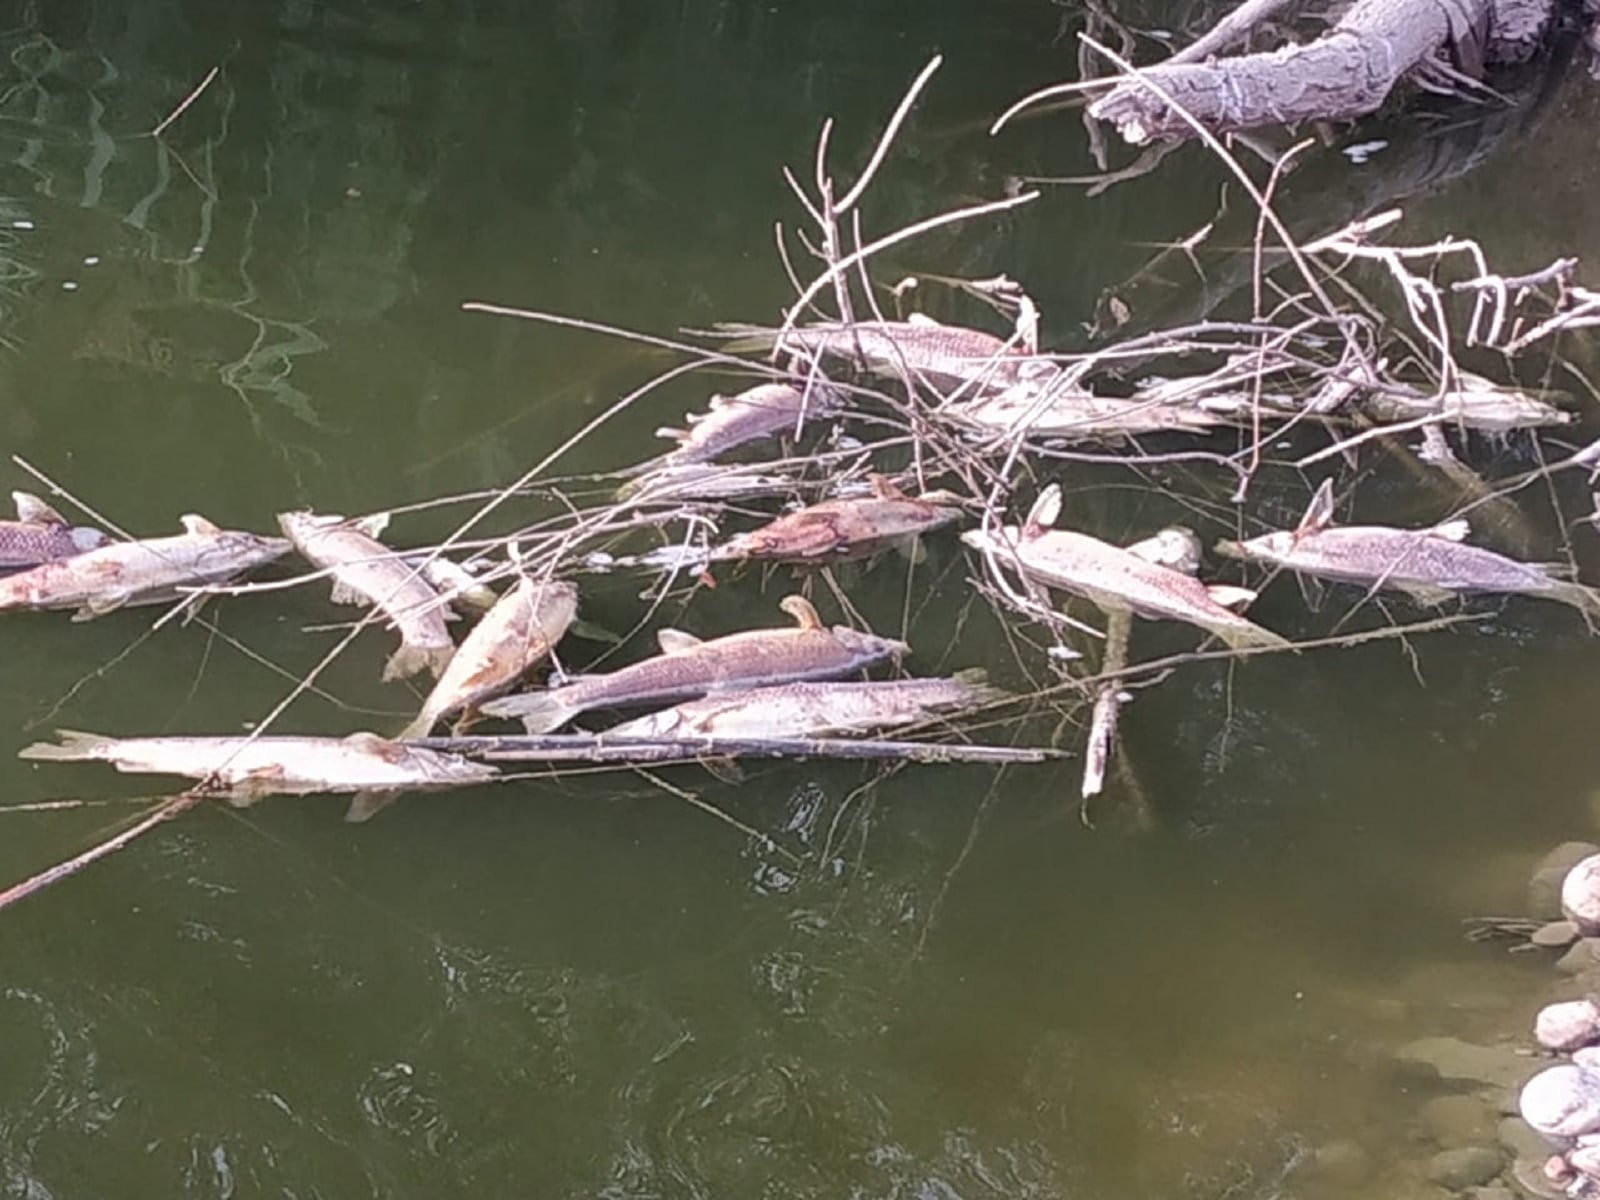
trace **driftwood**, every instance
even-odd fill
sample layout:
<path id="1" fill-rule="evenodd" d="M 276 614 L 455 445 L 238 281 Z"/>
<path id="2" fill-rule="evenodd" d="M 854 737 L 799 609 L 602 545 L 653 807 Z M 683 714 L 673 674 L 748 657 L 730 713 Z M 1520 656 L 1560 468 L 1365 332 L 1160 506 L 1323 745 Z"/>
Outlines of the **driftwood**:
<path id="1" fill-rule="evenodd" d="M 720 758 L 817 758 L 912 761 L 923 763 L 973 763 L 994 764 L 1037 763 L 1068 757 L 1067 753 L 1048 748 L 840 738 L 620 738 L 597 734 L 549 734 L 545 735 L 468 736 L 417 739 L 407 744 L 432 750 L 458 754 L 488 762 L 565 762 L 630 764 L 692 762 Z"/>
<path id="2" fill-rule="evenodd" d="M 1525 62 L 1537 49 L 1552 18 L 1556 0 L 1358 0 L 1331 29 L 1311 42 L 1266 52 L 1195 63 L 1185 52 L 1124 80 L 1089 108 L 1091 116 L 1111 122 L 1130 143 L 1195 136 L 1195 123 L 1214 134 L 1307 121 L 1353 119 L 1376 111 L 1400 82 L 1409 77 L 1436 87 L 1447 82 L 1476 82 L 1487 66 Z M 1236 40 L 1244 23 L 1228 17 L 1228 40 Z"/>

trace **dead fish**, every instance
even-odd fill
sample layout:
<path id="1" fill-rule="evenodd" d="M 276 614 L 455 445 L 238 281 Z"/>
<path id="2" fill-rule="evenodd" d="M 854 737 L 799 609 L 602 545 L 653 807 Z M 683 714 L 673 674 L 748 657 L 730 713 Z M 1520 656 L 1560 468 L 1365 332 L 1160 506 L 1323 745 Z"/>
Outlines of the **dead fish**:
<path id="1" fill-rule="evenodd" d="M 861 733 L 922 722 L 935 716 L 970 711 L 1006 698 L 1006 694 L 988 685 L 985 671 L 978 669 L 958 673 L 954 678 L 858 682 L 815 682 L 760 688 L 687 703 L 607 729 L 604 736 L 651 738 L 694 737 L 761 738 L 804 737 L 843 733 Z"/>
<path id="2" fill-rule="evenodd" d="M 202 601 L 188 590 L 225 582 L 288 553 L 289 542 L 239 531 L 223 531 L 205 518 L 190 513 L 181 519 L 185 532 L 181 535 L 114 543 L 0 579 L 0 611 L 19 609 L 76 609 L 74 620 L 87 620 L 128 605 L 167 603 L 189 596 L 196 606 Z"/>
<path id="3" fill-rule="evenodd" d="M 1471 529 L 1464 519 L 1451 520 L 1430 528 L 1411 530 L 1382 526 L 1342 526 L 1334 524 L 1332 479 L 1322 483 L 1296 530 L 1272 532 L 1246 541 L 1219 543 L 1218 551 L 1233 557 L 1267 563 L 1328 580 L 1402 591 L 1422 603 L 1436 603 L 1455 595 L 1477 593 L 1509 593 L 1543 597 L 1566 603 L 1590 615 L 1600 616 L 1600 593 L 1589 587 L 1553 576 L 1546 567 L 1513 559 L 1490 550 L 1463 544 Z"/>
<path id="4" fill-rule="evenodd" d="M 937 501 L 955 498 L 946 493 L 933 492 L 917 498 L 907 497 L 884 476 L 869 475 L 873 496 L 821 502 L 781 516 L 758 529 L 737 535 L 710 552 L 709 561 L 752 560 L 791 562 L 834 562 L 869 556 L 961 518 L 962 509 Z"/>
<path id="5" fill-rule="evenodd" d="M 838 391 L 824 386 L 811 387 L 807 393 L 788 383 L 770 383 L 755 386 L 732 396 L 718 394 L 711 397 L 707 413 L 687 415 L 688 429 L 660 428 L 655 435 L 672 439 L 679 444 L 663 458 L 669 464 L 707 463 L 739 447 L 783 432 L 794 432 L 803 421 L 823 419 L 837 414 L 845 406 Z"/>
<path id="6" fill-rule="evenodd" d="M 783 349 L 802 352 L 814 357 L 845 359 L 876 375 L 921 378 L 941 388 L 1002 387 L 1016 382 L 1042 363 L 1018 352 L 993 334 L 964 327 L 945 325 L 922 316 L 903 322 L 889 321 L 837 322 L 798 326 L 780 334 L 779 330 L 747 325 L 722 324 L 716 330 L 735 339 L 726 345 L 732 351 Z"/>
<path id="7" fill-rule="evenodd" d="M 426 669 L 440 677 L 455 652 L 446 624 L 446 609 L 438 593 L 397 554 L 375 539 L 388 518 L 380 517 L 352 523 L 339 516 L 298 512 L 279 514 L 278 523 L 297 551 L 316 567 L 332 572 L 332 599 L 335 604 L 371 604 L 384 614 L 400 632 L 402 645 L 387 662 L 382 677 L 386 681 L 408 678 Z"/>
<path id="8" fill-rule="evenodd" d="M 15 491 L 11 494 L 19 517 L 16 521 L 0 520 L 0 571 L 26 568 L 64 559 L 110 544 L 111 540 L 103 531 L 86 527 L 75 527 L 47 503 L 26 492 Z"/>
<path id="9" fill-rule="evenodd" d="M 984 431 L 1081 440 L 1100 440 L 1167 432 L 1207 432 L 1233 423 L 1228 415 L 1207 410 L 1190 401 L 1176 402 L 1155 395 L 1130 399 L 1098 396 L 1083 388 L 1054 381 L 1025 380 L 997 392 L 956 403 L 945 410 L 949 416 Z"/>
<path id="10" fill-rule="evenodd" d="M 524 577 L 484 616 L 464 640 L 423 705 L 419 715 L 400 736 L 406 738 L 425 736 L 439 720 L 455 712 L 473 709 L 484 701 L 503 694 L 550 653 L 576 618 L 578 590 L 570 583 Z"/>
<path id="11" fill-rule="evenodd" d="M 439 790 L 489 781 L 497 777 L 495 768 L 456 756 L 406 745 L 364 732 L 341 738 L 305 736 L 116 738 L 60 729 L 58 743 L 35 743 L 18 752 L 20 758 L 38 761 L 100 761 L 114 765 L 119 772 L 182 776 L 202 782 L 207 791 L 242 806 L 269 795 L 356 794 L 346 819 L 362 820 L 397 794 L 406 791 Z"/>
<path id="12" fill-rule="evenodd" d="M 1185 621 L 1215 634 L 1233 648 L 1288 646 L 1287 640 L 1229 610 L 1253 601 L 1255 593 L 1243 588 L 1205 584 L 1191 575 L 1082 533 L 1050 528 L 1059 514 L 1061 502 L 1060 486 L 1052 484 L 1041 494 L 1023 527 L 1007 526 L 996 531 L 972 530 L 961 535 L 968 545 L 1016 563 L 1023 573 L 1045 584 L 1085 596 L 1107 612 L 1128 611 L 1147 618 Z"/>
<path id="13" fill-rule="evenodd" d="M 1404 421 L 1436 415 L 1445 423 L 1483 432 L 1502 433 L 1523 429 L 1563 425 L 1576 420 L 1576 415 L 1527 393 L 1498 385 L 1484 377 L 1458 370 L 1458 386 L 1441 394 L 1403 394 L 1373 391 L 1362 404 L 1369 416 L 1384 422 Z"/>
<path id="14" fill-rule="evenodd" d="M 499 598 L 498 594 L 461 563 L 439 554 L 402 554 L 402 560 L 409 567 L 418 570 L 422 578 L 448 603 L 459 612 L 470 610 L 486 612 L 493 608 Z"/>
<path id="15" fill-rule="evenodd" d="M 579 714 L 592 709 L 669 703 L 731 690 L 839 677 L 908 651 L 905 644 L 841 626 L 826 628 L 808 600 L 791 594 L 779 606 L 796 619 L 796 628 L 750 630 L 704 641 L 680 630 L 664 629 L 657 635 L 662 654 L 614 671 L 542 691 L 519 694 L 482 706 L 485 713 L 522 719 L 530 734 L 555 730 Z"/>
<path id="16" fill-rule="evenodd" d="M 1170 526 L 1147 538 L 1126 547 L 1127 551 L 1150 562 L 1193 576 L 1197 574 L 1202 562 L 1203 550 L 1200 538 L 1190 529 L 1184 526 Z"/>

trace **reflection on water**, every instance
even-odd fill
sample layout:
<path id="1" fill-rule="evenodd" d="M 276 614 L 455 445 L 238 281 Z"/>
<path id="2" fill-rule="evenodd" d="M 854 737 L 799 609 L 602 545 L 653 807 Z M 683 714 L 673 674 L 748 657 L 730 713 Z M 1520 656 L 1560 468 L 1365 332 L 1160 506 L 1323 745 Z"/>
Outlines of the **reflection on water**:
<path id="1" fill-rule="evenodd" d="M 1576 828 L 1591 781 L 1589 642 L 1566 615 L 1512 602 L 1503 623 L 1391 646 L 1182 673 L 1129 708 L 1127 743 L 1155 822 L 1141 838 L 1113 807 L 1080 824 L 1072 766 L 1009 773 L 763 766 L 735 784 L 684 771 L 672 779 L 772 837 L 755 843 L 636 777 L 523 783 L 483 794 L 409 800 L 357 832 L 317 800 L 195 814 L 4 919 L 7 970 L 0 1002 L 0 1178 L 5 1196 L 495 1195 L 968 1197 L 1351 1194 L 1305 1172 L 1319 1145 L 1354 1139 L 1381 1170 L 1416 1157 L 1419 1088 L 1396 1073 L 1392 1049 L 1428 1032 L 1485 1037 L 1518 1025 L 1541 980 L 1532 964 L 1461 943 L 1460 916 L 1516 906 L 1527 859 Z M 533 304 L 655 330 L 771 314 L 784 297 L 770 221 L 789 211 L 778 165 L 805 163 L 819 117 L 836 114 L 841 161 L 858 161 L 906 78 L 938 47 L 949 62 L 873 203 L 880 226 L 998 191 L 1011 173 L 1083 170 L 1082 132 L 1069 118 L 1034 123 L 991 145 L 982 127 L 1015 94 L 1070 69 L 1050 5 L 655 4 L 178 4 L 58 0 L 13 6 L 0 41 L 0 438 L 132 530 L 167 530 L 185 510 L 259 528 L 292 503 L 358 511 L 505 481 L 662 363 L 617 342 L 462 315 L 464 298 Z M 261 716 L 326 646 L 321 603 L 301 593 L 222 606 L 216 628 L 144 630 L 133 613 L 83 627 L 35 617 L 8 621 L 0 671 L 0 774 L 8 799 L 129 797 L 136 789 L 92 769 L 41 774 L 9 757 L 43 727 L 230 732 Z M 1102 199 L 1054 192 L 1026 218 L 961 230 L 905 253 L 894 269 L 1019 275 L 1044 299 L 1058 340 L 1079 338 L 1099 291 L 1210 215 L 1210 167 L 1196 156 Z M 286 724 L 321 731 L 398 719 L 411 701 L 378 685 L 375 642 L 346 655 Z M 101 837 L 129 808 L 8 816 L 0 869 L 17 877 Z M 964 600 L 945 584 L 912 636 L 929 669 L 1010 658 L 995 629 L 971 621 L 943 663 Z M 656 424 L 703 402 L 704 383 L 686 380 L 574 461 L 574 469 L 637 458 Z M 908 581 L 887 569 L 864 579 L 857 600 L 873 622 L 894 627 Z M 754 585 L 707 601 L 707 628 L 771 619 Z M 1267 624 L 1312 627 L 1291 587 L 1267 595 Z M 224 69 L 160 142 L 144 136 L 217 64 Z M 626 627 L 637 605 L 615 588 L 592 601 L 601 622 Z M 1503 216 L 1453 215 L 1491 241 Z"/>

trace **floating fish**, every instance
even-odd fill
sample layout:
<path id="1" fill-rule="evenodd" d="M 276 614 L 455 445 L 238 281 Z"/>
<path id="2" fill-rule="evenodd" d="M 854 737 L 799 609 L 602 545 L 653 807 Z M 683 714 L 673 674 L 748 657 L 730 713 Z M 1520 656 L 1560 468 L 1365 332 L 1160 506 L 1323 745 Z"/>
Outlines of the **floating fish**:
<path id="1" fill-rule="evenodd" d="M 1006 694 L 988 685 L 985 672 L 980 669 L 958 673 L 954 678 L 858 682 L 811 682 L 753 689 L 695 701 L 629 721 L 605 731 L 604 736 L 649 738 L 714 737 L 758 739 L 819 736 L 824 734 L 861 733 L 922 722 L 936 716 L 970 711 L 1004 699 Z"/>
<path id="2" fill-rule="evenodd" d="M 1145 618 L 1185 621 L 1215 634 L 1233 648 L 1288 646 L 1284 638 L 1229 610 L 1253 601 L 1255 593 L 1243 588 L 1205 584 L 1187 573 L 1084 534 L 1051 528 L 1062 506 L 1059 486 L 1052 484 L 1041 494 L 1023 527 L 1007 526 L 995 531 L 971 530 L 962 535 L 966 544 L 1016 564 L 1024 574 L 1042 583 L 1087 597 L 1107 612 L 1130 611 Z"/>
<path id="3" fill-rule="evenodd" d="M 1430 528 L 1411 530 L 1382 526 L 1343 526 L 1334 524 L 1332 479 L 1322 483 L 1296 530 L 1275 531 L 1243 542 L 1220 542 L 1218 551 L 1233 557 L 1267 563 L 1323 579 L 1402 591 L 1422 603 L 1437 603 L 1456 595 L 1479 593 L 1508 593 L 1543 597 L 1571 605 L 1589 615 L 1600 616 L 1600 593 L 1589 587 L 1553 576 L 1546 567 L 1513 559 L 1490 550 L 1463 543 L 1471 528 L 1464 519 L 1451 520 Z"/>
<path id="4" fill-rule="evenodd" d="M 355 794 L 346 819 L 362 821 L 400 792 L 446 789 L 489 781 L 498 776 L 493 767 L 456 756 L 410 746 L 364 732 L 341 738 L 304 736 L 115 738 L 61 729 L 58 744 L 41 742 L 22 749 L 19 758 L 41 761 L 98 761 L 113 764 L 119 772 L 184 776 L 201 782 L 203 789 L 238 805 L 248 805 L 268 795 Z"/>
<path id="5" fill-rule="evenodd" d="M 436 553 L 405 553 L 400 557 L 408 566 L 419 571 L 420 575 L 448 603 L 459 612 L 470 610 L 485 612 L 493 608 L 499 598 L 495 591 L 459 562 Z"/>
<path id="6" fill-rule="evenodd" d="M 984 388 L 1012 385 L 1043 364 L 1021 353 L 993 334 L 964 327 L 944 325 L 923 316 L 906 321 L 869 321 L 798 326 L 787 331 L 744 325 L 718 325 L 717 332 L 734 337 L 727 349 L 741 351 L 778 349 L 847 360 L 874 374 L 896 378 L 920 378 L 939 388 Z"/>
<path id="7" fill-rule="evenodd" d="M 26 568 L 64 559 L 110 544 L 111 539 L 99 530 L 86 527 L 74 527 L 59 513 L 45 502 L 26 492 L 16 491 L 11 494 L 19 517 L 16 521 L 0 520 L 0 571 Z"/>
<path id="8" fill-rule="evenodd" d="M 784 515 L 755 530 L 737 535 L 710 552 L 709 561 L 754 560 L 789 562 L 834 562 L 869 556 L 891 546 L 906 544 L 917 536 L 957 520 L 963 510 L 937 501 L 954 498 L 945 493 L 930 493 L 918 498 L 907 497 L 883 476 L 870 475 L 873 496 L 824 501 Z"/>
<path id="9" fill-rule="evenodd" d="M 1530 394 L 1498 385 L 1483 377 L 1457 370 L 1457 387 L 1442 393 L 1409 395 L 1386 391 L 1372 391 L 1364 398 L 1363 407 L 1369 416 L 1384 423 L 1438 416 L 1441 422 L 1483 432 L 1502 433 L 1523 429 L 1563 425 L 1576 421 L 1576 415 Z"/>
<path id="10" fill-rule="evenodd" d="M 238 531 L 223 531 L 201 516 L 190 514 L 182 517 L 183 535 L 109 544 L 62 560 L 46 563 L 0 580 L 0 611 L 19 609 L 76 609 L 74 620 L 88 620 L 125 606 L 165 603 L 188 597 L 196 606 L 202 601 L 191 590 L 228 581 L 289 552 L 289 542 Z"/>
<path id="11" fill-rule="evenodd" d="M 439 720 L 456 712 L 470 709 L 505 692 L 550 653 L 576 618 L 577 589 L 570 583 L 524 577 L 484 616 L 464 640 L 423 705 L 417 719 L 399 736 L 406 738 L 425 736 Z"/>
<path id="12" fill-rule="evenodd" d="M 446 608 L 437 591 L 397 554 L 375 539 L 388 518 L 376 517 L 352 523 L 342 517 L 301 512 L 279 514 L 279 525 L 296 549 L 308 562 L 333 574 L 332 599 L 335 604 L 372 604 L 389 619 L 400 632 L 402 645 L 386 663 L 383 675 L 385 681 L 407 678 L 426 669 L 439 677 L 454 655 L 454 645 L 446 626 Z"/>
<path id="13" fill-rule="evenodd" d="M 669 703 L 731 690 L 840 677 L 908 651 L 905 644 L 841 626 L 825 627 L 811 604 L 801 596 L 791 594 L 779 606 L 796 619 L 796 628 L 750 630 L 704 641 L 680 630 L 666 629 L 657 634 L 662 654 L 614 671 L 542 691 L 519 694 L 482 706 L 485 713 L 522 719 L 529 733 L 543 733 L 559 728 L 580 713 L 593 709 Z"/>
<path id="14" fill-rule="evenodd" d="M 712 395 L 707 413 L 687 415 L 688 429 L 661 428 L 656 436 L 673 439 L 679 444 L 664 457 L 667 464 L 707 463 L 739 447 L 784 432 L 793 433 L 803 422 L 831 417 L 843 409 L 843 398 L 832 388 L 817 385 L 806 391 L 788 383 L 768 383 L 753 387 L 734 395 Z"/>

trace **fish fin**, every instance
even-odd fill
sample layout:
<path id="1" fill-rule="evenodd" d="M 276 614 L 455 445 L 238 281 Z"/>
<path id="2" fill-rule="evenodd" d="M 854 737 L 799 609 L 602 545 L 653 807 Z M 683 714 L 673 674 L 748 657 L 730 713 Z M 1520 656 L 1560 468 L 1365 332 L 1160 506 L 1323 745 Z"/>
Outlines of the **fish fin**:
<path id="1" fill-rule="evenodd" d="M 1471 532 L 1470 523 L 1464 518 L 1455 518 L 1441 523 L 1433 527 L 1429 532 L 1433 536 L 1455 542 L 1464 542 Z"/>
<path id="2" fill-rule="evenodd" d="M 929 555 L 924 541 L 920 535 L 913 534 L 896 542 L 893 547 L 896 553 L 912 565 L 920 565 L 924 563 Z"/>
<path id="3" fill-rule="evenodd" d="M 69 523 L 58 511 L 38 497 L 24 491 L 13 491 L 11 495 L 14 503 L 19 521 L 28 524 L 62 528 L 67 527 Z"/>
<path id="4" fill-rule="evenodd" d="M 73 613 L 71 620 L 75 623 L 86 622 L 116 611 L 124 606 L 128 598 L 125 592 L 99 594 L 88 599 Z"/>
<path id="5" fill-rule="evenodd" d="M 1321 531 L 1333 523 L 1334 505 L 1333 481 L 1331 476 L 1324 479 L 1311 499 L 1294 532 L 1296 537 Z"/>
<path id="6" fill-rule="evenodd" d="M 355 530 L 374 539 L 380 538 L 389 525 L 391 515 L 386 512 L 373 514 L 354 520 L 351 524 Z"/>
<path id="7" fill-rule="evenodd" d="M 233 779 L 223 794 L 232 807 L 248 807 L 267 797 L 279 793 L 277 785 L 285 773 L 283 765 L 270 765 L 256 768 Z"/>
<path id="8" fill-rule="evenodd" d="M 780 601 L 779 608 L 795 619 L 798 628 L 805 630 L 819 630 L 825 628 L 815 608 L 809 600 L 798 594 L 791 594 Z"/>
<path id="9" fill-rule="evenodd" d="M 1257 592 L 1247 588 L 1230 585 L 1215 584 L 1217 585 L 1207 585 L 1206 590 L 1212 600 L 1223 607 L 1235 611 L 1246 607 L 1256 599 Z"/>
<path id="10" fill-rule="evenodd" d="M 937 328 L 941 327 L 938 321 L 921 312 L 911 312 L 906 317 L 906 324 L 923 328 Z"/>
<path id="11" fill-rule="evenodd" d="M 397 799 L 401 793 L 395 790 L 369 790 L 354 793 L 344 816 L 345 823 L 364 823 Z"/>
<path id="12" fill-rule="evenodd" d="M 654 434 L 656 437 L 673 440 L 681 444 L 689 441 L 693 435 L 688 431 L 680 428 L 662 426 L 656 429 Z"/>
<path id="13" fill-rule="evenodd" d="M 1397 583 L 1391 582 L 1386 585 L 1394 588 L 1418 604 L 1425 607 L 1437 607 L 1456 597 L 1457 593 L 1447 589 L 1415 583 Z"/>
<path id="14" fill-rule="evenodd" d="M 698 764 L 718 781 L 725 784 L 738 784 L 746 781 L 746 773 L 735 760 L 728 758 L 709 758 L 701 761 Z"/>
<path id="15" fill-rule="evenodd" d="M 409 646 L 403 643 L 386 663 L 382 676 L 383 682 L 391 682 L 412 677 L 427 670 L 437 678 L 448 665 L 454 653 L 454 647 L 438 647 L 430 648 Z"/>
<path id="16" fill-rule="evenodd" d="M 582 618 L 576 618 L 569 626 L 567 632 L 582 639 L 616 645 L 621 645 L 624 640 L 619 634 L 596 623 Z"/>
<path id="17" fill-rule="evenodd" d="M 193 536 L 207 536 L 219 534 L 223 531 L 215 524 L 201 515 L 191 513 L 182 515 L 180 522 L 186 533 Z"/>
<path id="18" fill-rule="evenodd" d="M 1296 572 L 1295 576 L 1301 592 L 1302 598 L 1308 609 L 1313 612 L 1320 612 L 1326 597 L 1327 589 L 1323 581 L 1314 576 Z"/>
<path id="19" fill-rule="evenodd" d="M 975 688 L 986 687 L 989 682 L 989 675 L 987 669 L 982 667 L 971 667 L 958 670 L 951 677 L 953 681 L 963 685 Z"/>
<path id="20" fill-rule="evenodd" d="M 114 745 L 118 739 L 111 737 L 70 729 L 57 729 L 58 743 L 40 742 L 31 744 L 18 751 L 18 757 L 25 760 L 44 761 L 82 761 L 95 759 L 101 749 Z"/>
<path id="21" fill-rule="evenodd" d="M 361 592 L 335 577 L 331 585 L 331 602 L 340 605 L 367 605 L 372 602 Z"/>
<path id="22" fill-rule="evenodd" d="M 481 706 L 479 711 L 488 715 L 522 720 L 528 734 L 537 735 L 557 730 L 575 715 L 559 694 L 559 689 L 547 689 L 542 691 L 525 692 L 503 698 Z"/>
<path id="23" fill-rule="evenodd" d="M 702 640 L 694 635 L 674 628 L 665 628 L 657 632 L 658 644 L 663 654 L 669 655 L 686 653 L 701 645 Z"/>
<path id="24" fill-rule="evenodd" d="M 1237 622 L 1227 623 L 1219 622 L 1206 628 L 1220 638 L 1232 649 L 1268 648 L 1287 649 L 1291 647 L 1291 642 L 1270 630 L 1241 618 Z"/>
<path id="25" fill-rule="evenodd" d="M 1062 503 L 1062 493 L 1058 484 L 1051 483 L 1041 493 L 1030 510 L 1022 528 L 1022 537 L 1033 537 L 1054 526 L 1060 514 Z"/>
<path id="26" fill-rule="evenodd" d="M 1576 608 L 1587 616 L 1600 619 L 1600 592 L 1593 588 L 1576 582 L 1558 581 L 1554 588 L 1546 594 Z M 64 737 L 66 731 L 61 731 Z"/>
<path id="27" fill-rule="evenodd" d="M 874 472 L 868 474 L 867 478 L 874 497 L 881 500 L 894 500 L 907 498 L 902 490 L 895 485 L 893 481 L 884 475 Z"/>
<path id="28" fill-rule="evenodd" d="M 721 393 L 711 394 L 708 400 L 708 408 L 713 411 L 723 409 L 735 401 L 736 397 Z M 705 419 L 701 414 L 688 414 L 687 418 L 691 423 Z"/>

